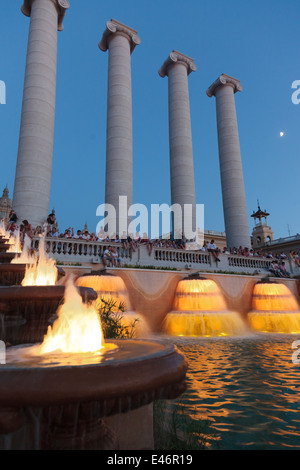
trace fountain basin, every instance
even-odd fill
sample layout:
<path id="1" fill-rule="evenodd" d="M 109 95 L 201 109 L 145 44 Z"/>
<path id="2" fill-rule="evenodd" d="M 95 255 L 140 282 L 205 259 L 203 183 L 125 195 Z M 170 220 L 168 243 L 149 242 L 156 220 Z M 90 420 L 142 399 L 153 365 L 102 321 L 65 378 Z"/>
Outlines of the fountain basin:
<path id="1" fill-rule="evenodd" d="M 9 250 L 10 246 L 10 244 L 2 243 L 4 242 L 0 241 L 0 252 L 7 252 Z"/>
<path id="2" fill-rule="evenodd" d="M 5 286 L 20 285 L 23 279 L 25 274 L 26 266 L 25 264 L 17 264 L 3 263 L 1 264 L 0 265 L 0 284 L 1 286 Z"/>
<path id="3" fill-rule="evenodd" d="M 56 317 L 56 312 L 59 305 L 63 300 L 65 292 L 65 286 L 61 285 L 53 286 L 18 286 L 0 287 L 0 311 L 2 318 L 0 325 L 0 331 L 2 340 L 13 345 L 28 343 L 37 343 L 42 341 L 52 319 Z M 96 300 L 97 296 L 95 292 L 89 288 L 79 288 L 80 294 L 84 301 L 88 302 Z M 22 320 L 24 324 L 20 329 L 19 325 Z M 9 323 L 9 328 L 6 328 L 6 323 Z M 15 318 L 15 328 L 14 324 L 13 317 Z"/>
<path id="4" fill-rule="evenodd" d="M 105 422 L 104 418 L 121 413 L 127 413 L 150 404 L 156 399 L 174 399 L 186 390 L 185 378 L 187 366 L 184 356 L 178 352 L 175 346 L 158 341 L 144 340 L 111 340 L 110 342 L 115 348 L 101 354 L 89 354 L 73 355 L 47 354 L 43 356 L 36 356 L 33 349 L 37 346 L 25 345 L 8 348 L 6 356 L 6 364 L 0 367 L 0 434 L 9 436 L 5 437 L 5 441 L 11 440 L 13 449 L 24 448 L 17 438 L 14 443 L 13 437 L 17 435 L 21 428 L 26 429 L 27 447 L 42 449 L 118 449 L 118 438 Z M 34 432 L 35 443 L 31 442 L 29 437 L 32 424 L 29 418 L 33 413 L 39 417 L 38 434 Z"/>
<path id="5" fill-rule="evenodd" d="M 0 251 L 0 263 L 9 263 L 14 259 L 17 254 L 17 253 L 12 252 Z"/>
<path id="6" fill-rule="evenodd" d="M 6 364 L 0 368 L 0 402 L 2 407 L 45 406 L 94 400 L 110 400 L 115 404 L 102 411 L 104 416 L 119 411 L 123 412 L 151 402 L 155 399 L 162 398 L 175 398 L 185 390 L 185 377 L 187 366 L 184 356 L 178 352 L 175 346 L 158 341 L 146 340 L 109 340 L 110 344 L 114 345 L 117 349 L 110 349 L 102 354 L 58 354 L 51 353 L 40 356 L 34 356 L 34 346 L 25 345 L 8 348 L 6 358 Z"/>

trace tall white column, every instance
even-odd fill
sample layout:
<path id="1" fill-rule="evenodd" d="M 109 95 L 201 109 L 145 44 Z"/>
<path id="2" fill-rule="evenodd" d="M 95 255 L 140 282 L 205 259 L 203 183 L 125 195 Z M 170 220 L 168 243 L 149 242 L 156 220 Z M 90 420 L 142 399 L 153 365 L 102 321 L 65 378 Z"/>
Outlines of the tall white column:
<path id="1" fill-rule="evenodd" d="M 234 94 L 242 89 L 240 81 L 223 73 L 207 90 L 208 97 L 216 96 L 216 102 L 217 126 L 218 137 L 219 157 L 221 180 L 224 217 L 227 243 L 228 248 L 241 246 L 250 248 L 251 244 L 243 174 L 240 147 L 237 121 Z"/>
<path id="2" fill-rule="evenodd" d="M 162 77 L 168 76 L 168 98 L 169 120 L 169 141 L 170 163 L 171 193 L 171 204 L 178 204 L 181 206 L 182 214 L 184 214 L 184 205 L 187 204 L 191 205 L 193 209 L 192 222 L 192 229 L 196 230 L 196 202 L 194 176 L 194 169 L 192 139 L 189 96 L 188 81 L 188 76 L 191 72 L 196 71 L 196 66 L 193 59 L 177 51 L 173 50 L 160 69 L 158 74 Z M 184 229 L 183 223 L 182 228 Z"/>
<path id="3" fill-rule="evenodd" d="M 108 80 L 107 103 L 107 125 L 106 148 L 105 204 L 110 204 L 115 208 L 117 220 L 116 232 L 122 231 L 121 226 L 127 230 L 126 220 L 128 207 L 133 204 L 133 147 L 132 124 L 132 98 L 131 75 L 131 55 L 137 45 L 141 42 L 136 31 L 113 19 L 107 22 L 106 27 L 99 45 L 100 51 L 109 51 L 108 58 Z M 127 198 L 127 203 L 119 210 L 120 195 Z M 119 219 L 121 224 L 119 231 Z"/>
<path id="4" fill-rule="evenodd" d="M 62 20 L 69 5 L 68 0 L 25 0 L 21 10 L 26 16 L 30 16 L 30 23 L 27 52 L 24 86 L 20 129 L 18 153 L 15 177 L 13 200 L 13 208 L 16 212 L 20 222 L 26 218 L 33 226 L 43 224 L 47 217 L 49 211 L 53 150 L 56 88 L 57 50 L 57 30 L 63 30 Z"/>

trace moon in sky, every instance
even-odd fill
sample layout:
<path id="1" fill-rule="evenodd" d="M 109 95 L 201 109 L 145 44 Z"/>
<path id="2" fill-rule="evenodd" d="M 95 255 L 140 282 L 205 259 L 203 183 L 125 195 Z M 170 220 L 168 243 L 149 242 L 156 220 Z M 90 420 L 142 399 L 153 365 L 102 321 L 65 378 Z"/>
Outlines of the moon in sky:
<path id="1" fill-rule="evenodd" d="M 284 136 L 284 132 L 282 130 L 280 133 L 280 137 L 283 137 Z"/>

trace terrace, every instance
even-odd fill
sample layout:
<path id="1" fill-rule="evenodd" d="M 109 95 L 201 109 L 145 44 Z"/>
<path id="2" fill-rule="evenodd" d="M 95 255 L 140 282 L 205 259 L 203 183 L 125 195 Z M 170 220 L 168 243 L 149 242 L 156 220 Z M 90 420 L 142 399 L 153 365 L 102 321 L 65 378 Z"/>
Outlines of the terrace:
<path id="1" fill-rule="evenodd" d="M 250 257 L 227 254 L 219 254 L 220 263 L 216 261 L 210 253 L 169 248 L 160 248 L 154 247 L 150 256 L 146 245 L 140 245 L 135 252 L 131 250 L 125 250 L 120 243 L 93 242 L 89 241 L 74 239 L 60 239 L 46 238 L 46 250 L 48 254 L 60 264 L 69 265 L 75 264 L 84 266 L 91 265 L 102 265 L 102 261 L 104 252 L 108 246 L 112 246 L 116 248 L 121 259 L 122 265 L 129 265 L 133 267 L 145 267 L 181 269 L 193 269 L 201 271 L 212 271 L 229 272 L 239 274 L 243 273 L 252 274 L 267 274 L 272 260 L 270 258 Z M 293 277 L 300 275 L 300 269 L 293 261 L 285 260 L 287 269 Z M 32 243 L 34 248 L 38 248 L 39 238 L 34 238 Z"/>

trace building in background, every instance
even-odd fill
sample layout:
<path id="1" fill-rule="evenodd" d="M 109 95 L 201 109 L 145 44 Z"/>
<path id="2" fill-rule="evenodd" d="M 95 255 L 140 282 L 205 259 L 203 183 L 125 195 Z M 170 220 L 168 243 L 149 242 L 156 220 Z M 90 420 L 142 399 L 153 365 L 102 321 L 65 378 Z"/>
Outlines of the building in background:
<path id="1" fill-rule="evenodd" d="M 7 187 L 8 186 L 6 186 L 3 191 L 3 194 L 1 198 L 0 199 L 0 220 L 2 219 L 7 223 L 9 219 L 9 215 L 12 208 L 12 201 L 9 197 L 9 191 Z"/>
<path id="2" fill-rule="evenodd" d="M 268 225 L 267 218 L 270 214 L 265 211 L 261 210 L 260 206 L 258 204 L 258 210 L 253 212 L 251 216 L 254 220 L 255 225 L 252 232 L 252 245 L 253 249 L 261 248 L 270 243 L 274 238 L 274 234 L 270 226 Z"/>

